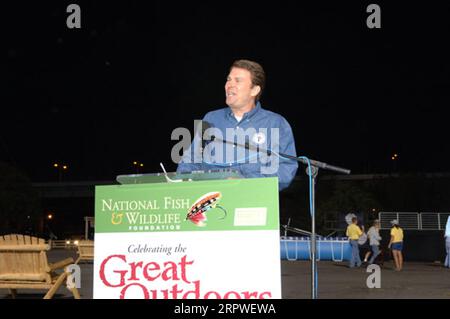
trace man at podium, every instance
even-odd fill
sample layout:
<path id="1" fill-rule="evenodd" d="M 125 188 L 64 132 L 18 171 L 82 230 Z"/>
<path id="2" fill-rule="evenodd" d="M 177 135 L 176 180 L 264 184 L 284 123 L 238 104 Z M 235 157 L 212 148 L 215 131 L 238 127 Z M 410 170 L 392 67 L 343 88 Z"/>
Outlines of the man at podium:
<path id="1" fill-rule="evenodd" d="M 262 108 L 260 100 L 265 84 L 265 73 L 260 64 L 247 60 L 236 60 L 231 67 L 225 85 L 226 103 L 228 107 L 209 112 L 203 117 L 203 123 L 207 123 L 208 129 L 198 130 L 189 149 L 185 150 L 177 169 L 177 173 L 186 173 L 195 171 L 225 169 L 234 169 L 247 178 L 279 176 L 279 190 L 288 187 L 294 178 L 298 167 L 297 161 L 291 160 L 278 156 L 278 152 L 296 156 L 295 143 L 291 127 L 285 118 L 280 115 Z"/>

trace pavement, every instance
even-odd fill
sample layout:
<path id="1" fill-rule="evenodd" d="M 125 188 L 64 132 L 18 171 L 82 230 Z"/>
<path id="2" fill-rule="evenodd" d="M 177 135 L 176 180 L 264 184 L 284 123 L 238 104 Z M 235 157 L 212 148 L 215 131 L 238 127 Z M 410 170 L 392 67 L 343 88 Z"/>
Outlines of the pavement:
<path id="1" fill-rule="evenodd" d="M 349 269 L 346 262 L 319 261 L 317 264 L 318 268 L 318 298 L 327 299 L 450 299 L 450 269 L 445 267 L 438 263 L 405 262 L 403 270 L 399 272 L 394 270 L 393 262 L 389 261 L 384 263 L 380 270 L 380 288 L 368 288 L 367 283 L 368 276 L 372 275 L 365 267 Z M 311 299 L 311 265 L 309 261 L 281 261 L 282 277 L 282 295 L 284 299 Z M 82 299 L 93 299 L 93 263 L 80 263 L 81 273 L 81 287 L 79 291 Z M 53 262 L 69 257 L 77 258 L 75 250 L 55 249 L 48 253 L 49 262 Z M 45 291 L 19 290 L 17 299 L 41 299 L 44 295 Z M 73 299 L 71 293 L 63 285 L 54 296 L 55 299 Z M 0 289 L 0 299 L 6 299 L 10 298 L 6 289 Z"/>
<path id="2" fill-rule="evenodd" d="M 348 269 L 348 262 L 340 263 L 324 261 L 318 263 L 318 297 L 325 299 L 450 299 L 450 268 L 444 268 L 442 264 L 410 262 L 405 263 L 402 271 L 395 271 L 393 262 L 385 262 L 380 269 L 380 288 L 368 288 L 366 279 L 374 273 L 367 271 L 366 267 Z M 304 261 L 282 261 L 282 288 L 283 298 L 290 299 L 305 299 L 311 297 L 311 263 Z"/>

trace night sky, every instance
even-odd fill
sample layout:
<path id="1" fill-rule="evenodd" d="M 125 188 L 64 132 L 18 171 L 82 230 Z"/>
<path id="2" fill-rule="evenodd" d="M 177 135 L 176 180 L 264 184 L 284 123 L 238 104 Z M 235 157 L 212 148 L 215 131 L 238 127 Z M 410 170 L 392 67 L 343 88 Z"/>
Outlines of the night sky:
<path id="1" fill-rule="evenodd" d="M 368 29 L 366 8 L 371 2 L 357 1 L 347 4 L 341 1 L 311 5 L 275 2 L 231 2 L 119 1 L 114 3 L 103 1 L 32 1 L 10 5 L 2 4 L 2 50 L 0 104 L 0 160 L 17 166 L 27 173 L 33 181 L 57 181 L 57 174 L 53 162 L 68 164 L 69 168 L 64 180 L 114 180 L 116 175 L 135 172 L 131 163 L 136 160 L 144 163 L 144 173 L 158 172 L 160 160 L 170 170 L 177 168 L 170 158 L 170 151 L 175 142 L 170 139 L 171 131 L 179 126 L 193 129 L 193 120 L 201 118 L 207 111 L 224 107 L 224 85 L 230 64 L 236 59 L 245 58 L 257 61 L 266 69 L 267 81 L 262 101 L 263 107 L 283 115 L 293 128 L 298 154 L 351 169 L 353 173 L 434 172 L 449 172 L 450 160 L 447 108 L 450 104 L 450 4 L 380 4 L 382 29 Z M 68 29 L 66 8 L 72 2 L 81 6 L 81 29 Z M 390 156 L 400 154 L 395 168 Z"/>

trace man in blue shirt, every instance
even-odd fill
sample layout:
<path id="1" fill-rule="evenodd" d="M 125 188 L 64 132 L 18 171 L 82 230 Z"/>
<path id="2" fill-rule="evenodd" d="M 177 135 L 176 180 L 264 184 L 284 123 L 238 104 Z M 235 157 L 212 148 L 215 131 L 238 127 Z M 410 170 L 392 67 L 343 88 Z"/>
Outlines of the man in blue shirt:
<path id="1" fill-rule="evenodd" d="M 230 69 L 225 86 L 226 101 L 227 107 L 207 113 L 203 120 L 212 126 L 206 136 L 214 136 L 213 140 L 205 146 L 203 141 L 206 135 L 196 134 L 189 150 L 185 151 L 176 171 L 180 173 L 202 170 L 215 170 L 225 168 L 237 170 L 246 178 L 278 176 L 279 182 L 279 189 L 281 190 L 289 186 L 295 176 L 298 166 L 296 161 L 279 157 L 278 153 L 296 156 L 295 143 L 291 127 L 284 117 L 280 115 L 262 108 L 259 99 L 263 91 L 265 83 L 265 74 L 263 68 L 256 62 L 245 60 L 239 60 L 234 62 Z M 260 150 L 271 150 L 266 152 Z"/>

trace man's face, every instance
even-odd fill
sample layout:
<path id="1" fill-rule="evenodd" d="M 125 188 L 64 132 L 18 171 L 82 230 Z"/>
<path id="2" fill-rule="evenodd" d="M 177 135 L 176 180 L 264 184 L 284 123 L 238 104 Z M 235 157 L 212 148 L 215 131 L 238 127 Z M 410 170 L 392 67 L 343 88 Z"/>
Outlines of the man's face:
<path id="1" fill-rule="evenodd" d="M 253 102 L 260 90 L 259 86 L 253 86 L 251 79 L 251 74 L 248 70 L 240 68 L 232 68 L 227 78 L 225 86 L 226 99 L 226 103 L 230 108 L 235 109 L 239 109 L 244 107 Z"/>

